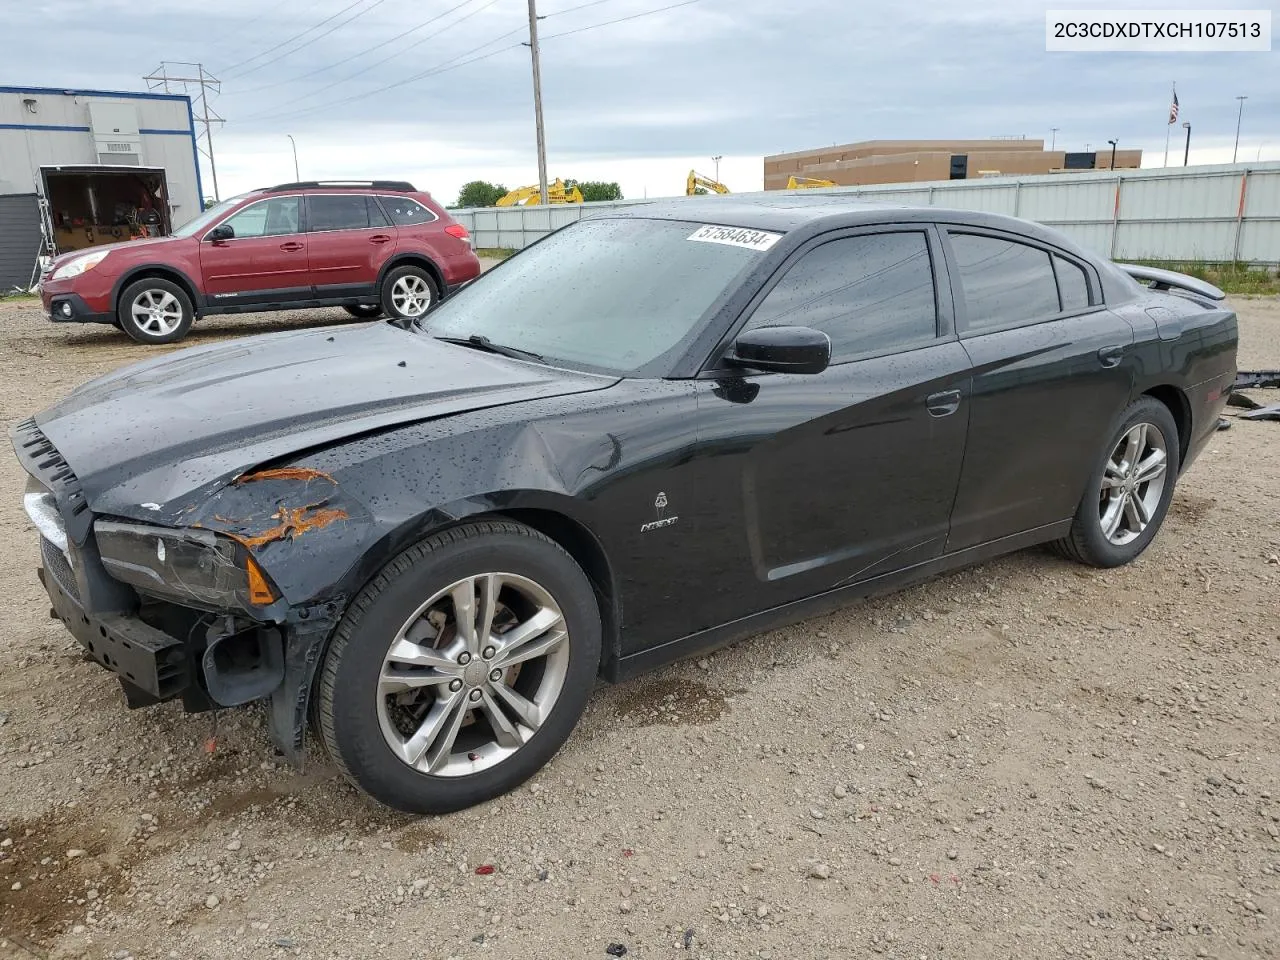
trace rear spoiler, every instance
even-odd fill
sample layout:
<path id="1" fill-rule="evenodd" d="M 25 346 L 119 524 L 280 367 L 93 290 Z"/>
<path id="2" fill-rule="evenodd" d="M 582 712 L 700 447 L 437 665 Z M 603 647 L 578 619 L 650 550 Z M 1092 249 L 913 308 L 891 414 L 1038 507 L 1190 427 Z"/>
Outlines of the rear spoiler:
<path id="1" fill-rule="evenodd" d="M 1153 289 L 1160 290 L 1180 289 L 1216 301 L 1224 300 L 1226 295 L 1222 290 L 1207 282 L 1188 275 L 1169 270 L 1137 265 L 1116 263 L 1116 266 L 1135 280 L 1148 283 Z"/>

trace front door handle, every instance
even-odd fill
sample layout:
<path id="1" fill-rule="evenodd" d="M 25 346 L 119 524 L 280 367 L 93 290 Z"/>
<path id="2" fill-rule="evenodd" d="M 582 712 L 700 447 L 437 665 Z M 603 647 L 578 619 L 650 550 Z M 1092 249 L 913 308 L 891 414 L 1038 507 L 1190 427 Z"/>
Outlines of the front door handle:
<path id="1" fill-rule="evenodd" d="M 371 243 L 380 244 L 388 242 L 392 239 L 389 235 L 372 235 L 369 239 Z"/>
<path id="2" fill-rule="evenodd" d="M 293 252 L 299 251 L 304 249 L 304 245 L 302 243 L 294 241 L 283 243 L 279 246 L 282 251 Z"/>
<path id="3" fill-rule="evenodd" d="M 1125 349 L 1123 345 L 1115 345 L 1101 348 L 1097 354 L 1099 360 L 1102 366 L 1108 368 L 1117 366 L 1121 362 Z"/>
<path id="4" fill-rule="evenodd" d="M 956 389 L 940 392 L 929 395 L 926 402 L 930 414 L 935 417 L 944 417 L 955 413 L 959 406 L 961 398 L 961 390 Z"/>

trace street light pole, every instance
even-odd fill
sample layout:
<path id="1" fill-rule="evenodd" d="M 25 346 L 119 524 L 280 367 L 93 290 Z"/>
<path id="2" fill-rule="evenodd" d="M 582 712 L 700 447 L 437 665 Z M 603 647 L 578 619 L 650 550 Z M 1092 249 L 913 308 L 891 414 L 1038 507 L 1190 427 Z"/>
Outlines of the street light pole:
<path id="1" fill-rule="evenodd" d="M 1186 144 L 1184 154 L 1184 167 L 1188 166 L 1189 156 L 1189 148 L 1191 132 L 1191 124 L 1188 122 L 1183 122 L 1182 126 L 1186 129 Z"/>
<path id="2" fill-rule="evenodd" d="M 1111 156 L 1110 169 L 1115 170 L 1115 162 L 1118 139 L 1112 139 L 1107 141 L 1112 146 Z"/>
<path id="3" fill-rule="evenodd" d="M 1244 101 L 1249 98 L 1246 96 L 1236 96 L 1239 103 L 1237 125 L 1235 139 L 1235 145 L 1233 149 L 1233 165 L 1237 158 L 1242 116 Z"/>
<path id="4" fill-rule="evenodd" d="M 295 169 L 295 181 L 300 183 L 300 178 L 296 146 L 296 143 L 292 135 L 286 134 L 291 143 L 293 153 L 293 157 Z"/>
<path id="5" fill-rule="evenodd" d="M 714 165 L 714 179 L 719 183 L 719 163 L 722 158 L 721 154 L 711 157 Z"/>
<path id="6" fill-rule="evenodd" d="M 538 162 L 540 203 L 545 206 L 548 202 L 548 193 L 545 140 L 542 105 L 539 50 L 537 28 L 536 0 L 528 0 L 529 30 L 529 45 L 531 50 Z"/>

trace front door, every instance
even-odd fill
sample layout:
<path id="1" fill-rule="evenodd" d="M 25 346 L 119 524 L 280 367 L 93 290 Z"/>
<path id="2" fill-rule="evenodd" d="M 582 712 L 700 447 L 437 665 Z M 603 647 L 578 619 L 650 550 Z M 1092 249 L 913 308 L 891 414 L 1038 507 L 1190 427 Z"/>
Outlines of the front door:
<path id="1" fill-rule="evenodd" d="M 710 564 L 697 615 L 698 626 L 714 624 L 933 559 L 942 553 L 965 450 L 971 364 L 952 332 L 949 297 L 939 296 L 934 277 L 943 262 L 936 232 L 917 226 L 847 233 L 801 250 L 754 310 L 743 328 L 792 324 L 824 330 L 832 340 L 832 363 L 823 373 L 812 375 L 722 371 L 698 382 L 703 541 L 736 544 L 717 564 Z"/>
<path id="2" fill-rule="evenodd" d="M 372 298 L 380 267 L 395 249 L 396 232 L 372 196 L 349 194 L 312 194 L 307 197 L 307 217 L 310 271 L 318 299 L 358 297 Z"/>
<path id="3" fill-rule="evenodd" d="M 301 198 L 297 196 L 280 196 L 260 200 L 240 209 L 222 222 L 235 232 L 231 238 L 223 240 L 202 240 L 200 247 L 200 262 L 205 292 L 213 308 L 250 304 L 270 304 L 311 299 L 311 285 L 308 269 L 307 238 L 300 230 Z"/>
<path id="4" fill-rule="evenodd" d="M 975 371 L 968 445 L 947 547 L 949 553 L 1072 518 L 1117 414 L 1127 405 L 1135 377 L 1132 327 L 1103 306 L 1097 277 L 1085 262 L 1059 251 L 994 232 L 956 229 L 946 232 L 956 290 L 958 327 Z"/>

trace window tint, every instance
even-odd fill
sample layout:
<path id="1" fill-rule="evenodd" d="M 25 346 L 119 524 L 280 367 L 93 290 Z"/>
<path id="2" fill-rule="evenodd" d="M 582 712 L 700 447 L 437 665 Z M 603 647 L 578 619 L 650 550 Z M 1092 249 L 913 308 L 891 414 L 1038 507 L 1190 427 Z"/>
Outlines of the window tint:
<path id="1" fill-rule="evenodd" d="M 391 222 L 379 205 L 376 199 L 372 196 L 366 196 L 366 202 L 370 225 L 374 227 L 387 227 L 392 225 Z"/>
<path id="2" fill-rule="evenodd" d="M 1087 308 L 1090 304 L 1087 276 L 1083 268 L 1062 257 L 1054 256 L 1053 260 L 1057 276 L 1063 311 L 1069 311 Z"/>
<path id="3" fill-rule="evenodd" d="M 250 205 L 228 218 L 225 223 L 231 226 L 236 238 L 248 238 L 291 234 L 298 232 L 300 197 L 273 198 Z"/>
<path id="4" fill-rule="evenodd" d="M 968 331 L 979 331 L 1010 327 L 1044 318 L 1060 312 L 1057 288 L 1049 254 L 1045 251 L 1023 244 L 994 237 L 952 233 L 949 238 L 958 264 L 966 309 Z"/>
<path id="5" fill-rule="evenodd" d="M 820 329 L 831 337 L 833 363 L 863 354 L 904 348 L 929 342 L 937 336 L 937 314 L 931 261 L 924 232 L 901 232 L 849 237 L 830 241 L 805 254 L 767 295 L 748 323 L 748 329 L 792 324 Z"/>
<path id="6" fill-rule="evenodd" d="M 405 197 L 380 195 L 379 199 L 395 225 L 410 225 L 430 222 L 436 219 L 436 215 L 413 199 Z"/>
<path id="7" fill-rule="evenodd" d="M 358 229 L 370 227 L 368 208 L 365 196 L 358 194 L 348 195 L 313 195 L 308 198 L 308 226 L 310 231 L 324 231 Z"/>

